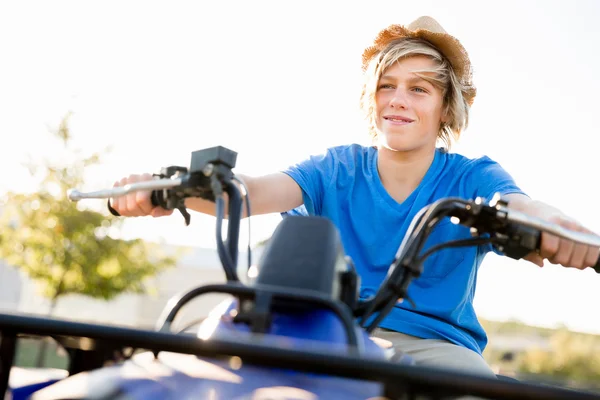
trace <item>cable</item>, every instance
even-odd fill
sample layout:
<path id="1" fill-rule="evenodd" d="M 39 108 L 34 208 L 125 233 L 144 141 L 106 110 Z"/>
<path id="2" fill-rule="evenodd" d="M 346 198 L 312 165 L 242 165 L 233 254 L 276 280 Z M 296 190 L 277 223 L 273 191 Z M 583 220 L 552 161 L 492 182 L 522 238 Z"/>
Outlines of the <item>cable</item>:
<path id="1" fill-rule="evenodd" d="M 247 263 L 247 269 L 249 270 L 252 264 L 251 261 L 251 228 L 250 224 L 251 210 L 250 204 L 249 193 L 248 189 L 245 183 L 241 179 L 234 175 L 232 179 L 236 181 L 241 185 L 244 190 L 243 197 L 244 195 L 245 200 L 248 222 L 248 232 Z"/>
<path id="2" fill-rule="evenodd" d="M 457 240 L 436 245 L 427 250 L 422 256 L 414 260 L 413 263 L 415 266 L 419 266 L 423 264 L 425 260 L 435 252 L 445 248 L 451 248 L 472 246 L 484 244 L 491 242 L 490 238 L 479 238 Z M 365 327 L 365 330 L 370 333 L 376 328 L 381 321 L 391 310 L 395 305 L 397 301 L 395 298 L 393 291 L 380 307 L 374 307 L 373 313 L 377 312 L 377 308 L 381 308 L 378 315 L 375 318 L 369 325 Z M 403 286 L 407 283 L 408 276 L 406 274 L 405 270 L 400 286 L 404 290 Z"/>
<path id="3" fill-rule="evenodd" d="M 222 195 L 217 195 L 215 199 L 216 207 L 216 223 L 217 249 L 225 270 L 227 280 L 232 281 L 237 281 L 237 275 L 234 268 L 232 259 L 226 249 L 222 239 L 222 225 L 224 214 L 224 205 L 225 201 Z"/>
<path id="4" fill-rule="evenodd" d="M 472 246 L 479 245 L 488 244 L 493 240 L 490 238 L 476 238 L 457 240 L 436 245 L 427 250 L 422 256 L 415 261 L 420 264 L 423 263 L 430 256 L 435 252 L 440 250 L 444 248 L 451 248 Z"/>
<path id="5" fill-rule="evenodd" d="M 434 227 L 442 218 L 446 217 L 454 211 L 458 204 L 464 205 L 465 201 L 458 198 L 447 198 L 439 200 L 428 206 L 420 210 L 413 219 L 393 262 L 394 268 L 390 268 L 386 277 L 382 283 L 378 292 L 372 299 L 366 302 L 366 308 L 359 323 L 363 327 L 375 312 L 382 308 L 389 313 L 389 309 L 386 305 L 390 298 L 394 296 L 396 291 L 390 290 L 389 286 L 394 284 L 398 279 L 402 279 L 400 283 L 405 283 L 407 279 L 412 279 L 412 275 L 420 272 L 416 267 L 420 266 L 418 256 L 426 241 Z M 410 264 L 406 266 L 402 265 L 404 260 L 408 260 Z"/>

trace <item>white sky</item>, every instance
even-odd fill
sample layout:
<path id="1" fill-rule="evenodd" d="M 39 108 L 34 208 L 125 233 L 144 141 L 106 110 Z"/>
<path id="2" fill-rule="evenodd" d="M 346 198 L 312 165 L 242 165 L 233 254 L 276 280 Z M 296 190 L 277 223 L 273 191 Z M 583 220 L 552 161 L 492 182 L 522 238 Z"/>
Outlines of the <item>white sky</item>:
<path id="1" fill-rule="evenodd" d="M 239 151 L 237 170 L 252 174 L 273 172 L 328 146 L 366 140 L 357 110 L 361 52 L 379 30 L 391 23 L 408 23 L 420 15 L 431 15 L 462 41 L 472 59 L 478 91 L 469 128 L 454 150 L 471 157 L 485 154 L 500 162 L 531 196 L 555 205 L 600 233 L 600 213 L 595 209 L 597 186 L 594 173 L 600 141 L 597 122 L 600 82 L 597 78 L 600 4 L 596 1 L 512 1 L 490 2 L 466 1 L 239 1 L 223 2 L 157 1 L 36 1 L 0 1 L 0 169 L 4 172 L 0 190 L 31 190 L 36 186 L 20 163 L 30 155 L 35 158 L 56 155 L 47 127 L 56 125 L 69 110 L 74 112 L 71 126 L 79 145 L 90 152 L 111 144 L 114 149 L 102 167 L 91 171 L 86 189 L 100 189 L 127 173 L 152 172 L 171 164 L 188 165 L 191 151 L 219 144 Z M 600 333 L 600 320 L 595 305 L 600 303 L 600 277 L 590 271 L 580 272 L 551 266 L 541 269 L 527 263 L 489 256 L 482 267 L 476 302 L 480 316 L 499 319 L 514 318 L 540 325 L 566 324 L 572 329 Z M 127 235 L 190 245 L 213 246 L 213 219 L 195 214 L 190 227 L 184 227 L 181 217 L 132 219 L 127 222 Z M 275 216 L 252 218 L 253 241 L 268 236 L 279 219 Z M 102 208 L 104 201 L 87 203 Z"/>

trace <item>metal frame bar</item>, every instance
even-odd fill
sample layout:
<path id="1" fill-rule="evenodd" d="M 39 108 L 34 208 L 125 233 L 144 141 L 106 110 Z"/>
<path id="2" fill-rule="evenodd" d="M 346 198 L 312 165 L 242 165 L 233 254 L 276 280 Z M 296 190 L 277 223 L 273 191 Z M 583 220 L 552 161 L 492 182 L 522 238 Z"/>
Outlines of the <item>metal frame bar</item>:
<path id="1" fill-rule="evenodd" d="M 7 390 L 8 374 L 4 378 L 6 365 L 12 365 L 15 351 L 15 339 L 17 334 L 30 334 L 42 336 L 87 338 L 115 346 L 130 347 L 158 352 L 165 351 L 209 357 L 236 356 L 241 358 L 244 363 L 260 366 L 279 368 L 378 382 L 382 383 L 386 388 L 386 393 L 393 393 L 394 387 L 405 387 L 413 393 L 419 393 L 453 395 L 471 395 L 497 399 L 526 399 L 530 400 L 555 399 L 600 399 L 599 394 L 518 382 L 509 382 L 443 370 L 394 364 L 390 362 L 323 351 L 315 352 L 300 351 L 280 346 L 266 345 L 240 341 L 214 340 L 201 340 L 194 336 L 130 328 L 83 323 L 31 316 L 10 314 L 0 314 L 0 330 L 3 334 L 0 355 L 3 367 L 2 374 L 4 387 L 0 387 L 0 393 Z"/>

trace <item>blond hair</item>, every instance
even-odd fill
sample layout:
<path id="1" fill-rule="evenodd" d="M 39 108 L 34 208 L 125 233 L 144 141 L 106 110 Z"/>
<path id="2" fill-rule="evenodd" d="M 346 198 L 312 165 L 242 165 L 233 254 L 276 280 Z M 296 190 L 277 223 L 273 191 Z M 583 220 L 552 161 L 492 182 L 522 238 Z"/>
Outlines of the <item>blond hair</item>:
<path id="1" fill-rule="evenodd" d="M 462 85 L 450 63 L 435 47 L 425 40 L 413 38 L 403 38 L 390 43 L 390 45 L 370 61 L 365 73 L 365 79 L 360 98 L 360 105 L 368 121 L 370 135 L 373 140 L 377 137 L 376 118 L 376 103 L 375 96 L 380 78 L 392 65 L 402 59 L 413 56 L 426 56 L 435 61 L 436 66 L 430 69 L 415 71 L 416 75 L 430 83 L 442 91 L 443 101 L 443 114 L 447 117 L 445 123 L 441 123 L 437 138 L 444 142 L 448 149 L 451 145 L 452 140 L 458 140 L 462 131 L 467 128 L 469 119 L 469 106 L 463 94 L 467 88 Z M 433 76 L 425 74 L 433 72 Z"/>

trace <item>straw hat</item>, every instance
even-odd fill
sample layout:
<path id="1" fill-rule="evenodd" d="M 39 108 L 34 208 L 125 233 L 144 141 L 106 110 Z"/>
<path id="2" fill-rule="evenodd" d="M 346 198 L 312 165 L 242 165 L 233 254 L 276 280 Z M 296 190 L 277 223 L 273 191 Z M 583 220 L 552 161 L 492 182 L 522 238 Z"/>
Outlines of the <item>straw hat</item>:
<path id="1" fill-rule="evenodd" d="M 476 94 L 476 89 L 472 82 L 472 67 L 467 52 L 458 40 L 454 37 L 448 34 L 436 20 L 428 16 L 422 16 L 411 23 L 407 26 L 397 25 L 391 25 L 379 32 L 372 45 L 365 49 L 362 56 L 362 67 L 365 72 L 371 60 L 387 48 L 388 44 L 403 38 L 419 38 L 424 40 L 435 46 L 450 63 L 458 78 L 465 88 L 463 95 L 468 104 L 471 105 Z"/>

